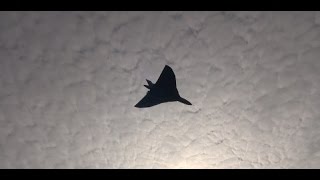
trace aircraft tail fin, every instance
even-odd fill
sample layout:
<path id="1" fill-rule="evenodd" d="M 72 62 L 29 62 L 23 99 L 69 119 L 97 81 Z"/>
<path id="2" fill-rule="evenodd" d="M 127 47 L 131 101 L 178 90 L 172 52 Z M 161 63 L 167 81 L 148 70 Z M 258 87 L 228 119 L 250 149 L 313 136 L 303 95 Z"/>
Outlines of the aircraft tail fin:
<path id="1" fill-rule="evenodd" d="M 148 84 L 149 85 L 144 85 L 146 88 L 151 89 L 153 86 L 154 85 L 150 80 L 146 79 L 146 80 Z"/>

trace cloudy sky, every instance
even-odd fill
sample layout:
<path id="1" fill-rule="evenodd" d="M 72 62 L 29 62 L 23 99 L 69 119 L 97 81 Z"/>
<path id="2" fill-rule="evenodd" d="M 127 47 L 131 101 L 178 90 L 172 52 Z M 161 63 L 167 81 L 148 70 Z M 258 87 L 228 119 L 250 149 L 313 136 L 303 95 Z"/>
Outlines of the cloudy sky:
<path id="1" fill-rule="evenodd" d="M 0 12 L 0 168 L 320 168 L 320 12 Z M 145 78 L 155 82 L 166 64 L 174 70 L 180 95 L 194 104 L 190 106 L 175 102 L 161 104 L 150 108 L 140 109 L 133 106 L 147 93 Z"/>

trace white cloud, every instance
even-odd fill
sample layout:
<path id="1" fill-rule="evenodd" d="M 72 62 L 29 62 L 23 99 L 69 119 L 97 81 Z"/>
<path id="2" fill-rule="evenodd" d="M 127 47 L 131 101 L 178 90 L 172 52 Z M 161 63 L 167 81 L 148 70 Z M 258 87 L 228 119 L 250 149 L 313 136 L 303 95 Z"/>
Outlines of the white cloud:
<path id="1" fill-rule="evenodd" d="M 1 12 L 0 41 L 0 168 L 319 168 L 319 132 L 320 78 L 319 50 L 320 44 L 319 13 L 311 12 Z M 143 86 L 145 79 L 156 80 L 165 64 L 169 64 L 175 70 L 179 93 L 192 102 L 194 106 L 186 106 L 180 103 L 167 103 L 145 109 L 138 109 L 134 106 L 147 91 Z"/>

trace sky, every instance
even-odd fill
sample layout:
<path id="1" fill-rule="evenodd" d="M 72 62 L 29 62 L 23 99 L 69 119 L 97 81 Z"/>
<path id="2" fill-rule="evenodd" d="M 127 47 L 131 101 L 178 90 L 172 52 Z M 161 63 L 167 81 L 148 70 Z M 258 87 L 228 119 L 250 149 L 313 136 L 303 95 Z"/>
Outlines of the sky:
<path id="1" fill-rule="evenodd" d="M 113 169 L 130 168 L 237 168 L 320 168 L 320 12 L 183 12 L 12 12 L 1 11 L 0 19 L 0 168 L 109 168 Z M 191 102 L 192 106 L 176 102 L 165 103 L 149 108 L 138 109 L 133 106 L 149 91 L 144 86 L 147 78 L 155 83 L 165 65 L 169 65 L 175 73 L 179 94 Z"/>

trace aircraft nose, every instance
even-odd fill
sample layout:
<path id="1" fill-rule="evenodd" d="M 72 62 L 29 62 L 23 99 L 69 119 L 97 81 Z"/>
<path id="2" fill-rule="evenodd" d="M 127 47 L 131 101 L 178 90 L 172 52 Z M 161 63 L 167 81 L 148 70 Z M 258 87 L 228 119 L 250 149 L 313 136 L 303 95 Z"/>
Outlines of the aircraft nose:
<path id="1" fill-rule="evenodd" d="M 187 105 L 192 105 L 189 101 L 181 97 L 180 96 L 179 102 L 183 103 Z"/>

